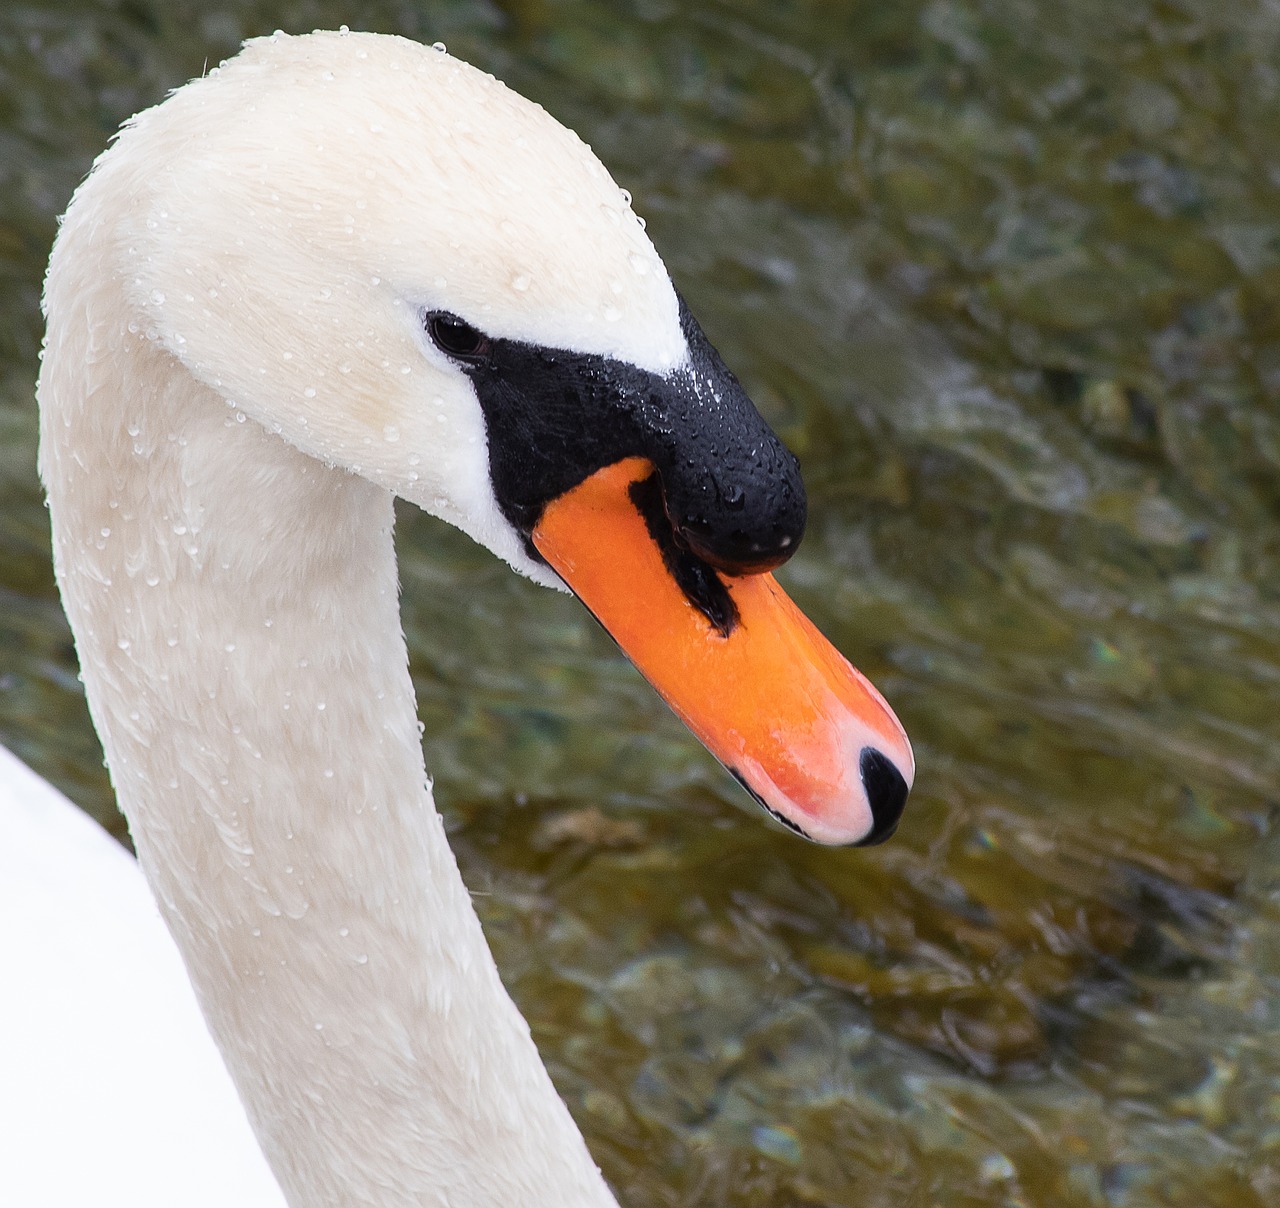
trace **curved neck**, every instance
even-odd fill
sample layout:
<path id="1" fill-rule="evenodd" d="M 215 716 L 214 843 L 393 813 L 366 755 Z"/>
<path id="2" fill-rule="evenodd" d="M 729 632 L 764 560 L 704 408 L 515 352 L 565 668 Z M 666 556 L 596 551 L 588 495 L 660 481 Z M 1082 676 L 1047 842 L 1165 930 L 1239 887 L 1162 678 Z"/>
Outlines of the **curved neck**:
<path id="1" fill-rule="evenodd" d="M 433 806 L 398 613 L 390 495 L 349 474 L 320 465 L 241 417 L 122 321 L 123 301 L 74 278 L 76 232 L 64 231 L 49 282 L 49 349 L 41 379 L 42 469 L 49 495 L 58 577 L 82 663 L 87 697 L 138 852 L 258 1136 L 291 1204 L 605 1207 L 615 1204 L 542 1066 L 524 1022 L 503 989 Z"/>

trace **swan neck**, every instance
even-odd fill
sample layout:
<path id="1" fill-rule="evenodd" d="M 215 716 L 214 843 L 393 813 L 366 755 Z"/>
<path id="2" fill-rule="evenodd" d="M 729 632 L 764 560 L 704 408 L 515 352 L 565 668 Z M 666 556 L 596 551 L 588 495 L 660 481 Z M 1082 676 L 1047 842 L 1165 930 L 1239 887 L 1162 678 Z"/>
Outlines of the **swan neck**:
<path id="1" fill-rule="evenodd" d="M 78 646 L 87 698 L 137 850 L 253 1126 L 290 1204 L 449 1205 L 453 1208 L 508 1208 L 511 1204 L 598 1208 L 615 1205 L 499 979 L 431 798 L 398 611 L 391 496 L 360 478 L 312 460 L 237 412 L 128 323 L 125 298 L 79 275 L 92 262 L 84 208 L 72 211 L 55 252 L 47 288 L 48 352 L 41 377 L 41 466 L 49 496 L 58 580 Z"/>

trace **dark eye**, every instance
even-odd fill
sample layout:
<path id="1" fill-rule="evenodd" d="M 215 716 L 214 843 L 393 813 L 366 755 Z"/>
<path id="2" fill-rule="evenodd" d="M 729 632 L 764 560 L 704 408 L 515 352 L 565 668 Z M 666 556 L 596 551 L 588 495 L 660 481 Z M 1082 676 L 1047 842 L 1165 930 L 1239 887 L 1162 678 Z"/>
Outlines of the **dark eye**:
<path id="1" fill-rule="evenodd" d="M 484 334 L 449 312 L 431 312 L 424 318 L 427 333 L 437 348 L 450 357 L 469 362 L 479 362 L 488 356 L 490 346 L 489 341 Z"/>

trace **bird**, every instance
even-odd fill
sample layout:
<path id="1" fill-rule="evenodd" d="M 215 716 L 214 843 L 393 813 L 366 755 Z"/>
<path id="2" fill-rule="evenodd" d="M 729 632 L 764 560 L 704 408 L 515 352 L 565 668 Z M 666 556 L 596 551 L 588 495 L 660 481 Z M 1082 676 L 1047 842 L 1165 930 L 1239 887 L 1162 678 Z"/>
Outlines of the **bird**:
<path id="1" fill-rule="evenodd" d="M 45 286 L 39 465 L 50 513 L 55 577 L 75 640 L 88 705 L 158 918 L 152 949 L 172 947 L 278 1192 L 289 1205 L 605 1208 L 617 1204 L 501 982 L 434 806 L 399 615 L 392 504 L 397 496 L 452 524 L 537 583 L 574 592 L 693 732 L 777 821 L 826 845 L 883 842 L 896 828 L 915 772 L 910 742 L 888 704 L 788 599 L 771 573 L 799 544 L 808 510 L 797 461 L 768 427 L 690 313 L 624 192 L 582 140 L 537 106 L 438 46 L 346 31 L 261 38 L 126 124 L 75 193 L 56 238 Z M 129 1153 L 144 1154 L 121 1087 L 120 1119 L 103 1119 Z M 67 809 L 18 771 L 28 802 Z M 265 1203 L 276 1202 L 249 1154 L 245 1177 Z M 54 1139 L 66 1165 L 77 1162 L 74 1137 Z M 109 909 L 78 897 L 80 913 Z"/>
<path id="2" fill-rule="evenodd" d="M 0 1201 L 32 1208 L 58 1208 L 78 1204 L 127 1205 L 150 1208 L 181 1203 L 196 1208 L 283 1208 L 284 1198 L 252 1134 L 237 1094 L 199 1012 L 190 982 L 136 861 L 101 826 L 0 745 L 0 954 L 5 973 L 0 1010 Z"/>

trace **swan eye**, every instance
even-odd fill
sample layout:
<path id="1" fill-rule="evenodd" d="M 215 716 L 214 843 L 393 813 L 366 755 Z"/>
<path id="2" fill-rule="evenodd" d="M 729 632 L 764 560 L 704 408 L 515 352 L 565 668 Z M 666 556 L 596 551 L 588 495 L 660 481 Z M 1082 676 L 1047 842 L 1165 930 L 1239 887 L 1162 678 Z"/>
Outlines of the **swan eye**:
<path id="1" fill-rule="evenodd" d="M 490 349 L 490 342 L 484 334 L 449 312 L 431 312 L 425 318 L 426 331 L 437 348 L 452 358 L 477 364 L 488 356 Z"/>

